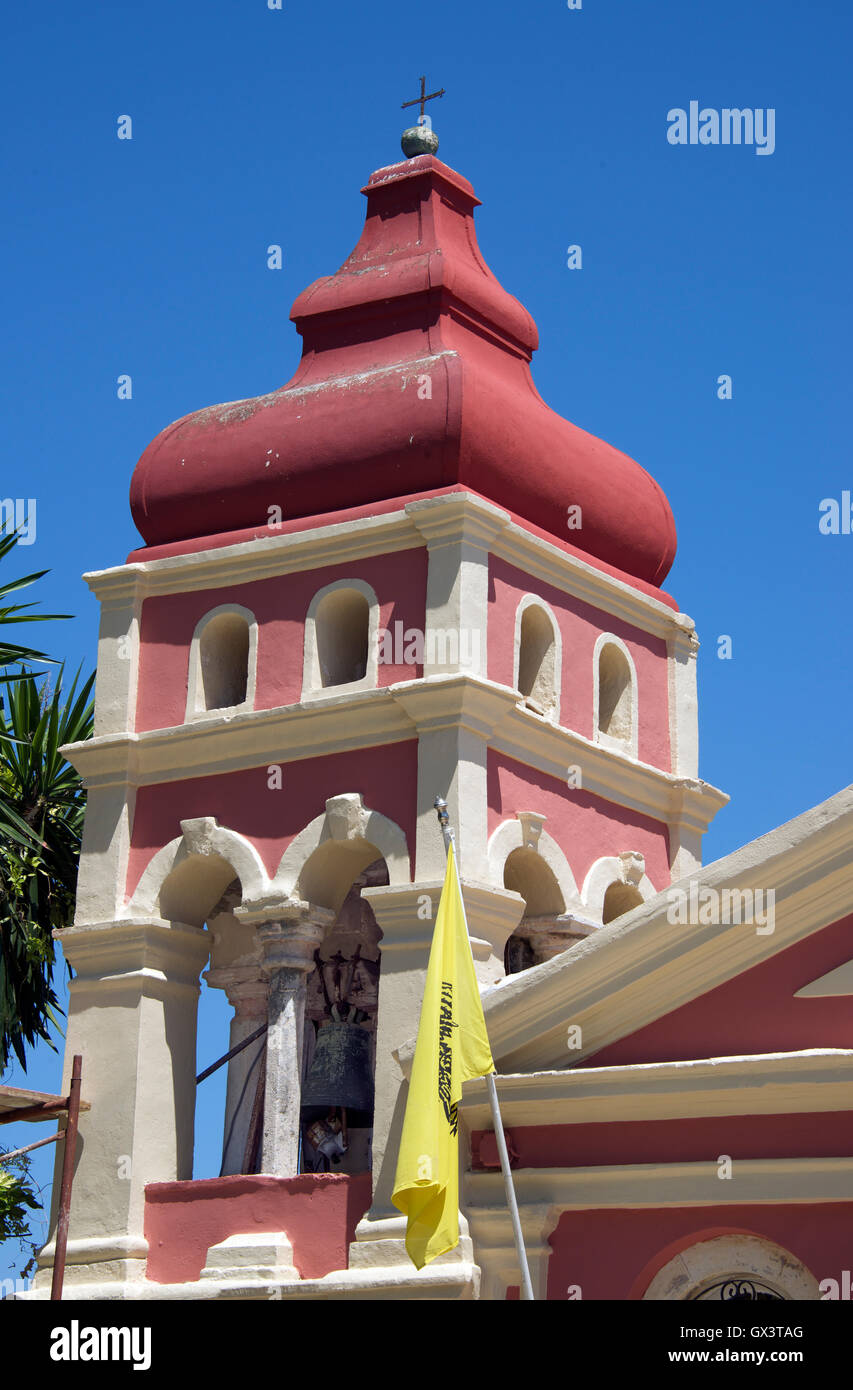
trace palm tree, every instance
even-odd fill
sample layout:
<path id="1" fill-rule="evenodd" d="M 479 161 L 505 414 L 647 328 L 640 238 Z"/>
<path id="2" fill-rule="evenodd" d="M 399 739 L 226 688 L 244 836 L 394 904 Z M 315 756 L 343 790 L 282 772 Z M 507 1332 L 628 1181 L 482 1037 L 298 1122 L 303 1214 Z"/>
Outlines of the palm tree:
<path id="1" fill-rule="evenodd" d="M 42 1038 L 49 1041 L 48 1022 L 56 1023 L 57 1000 L 52 983 L 55 954 L 52 930 L 67 925 L 73 917 L 85 798 L 80 777 L 60 752 L 62 745 L 90 738 L 93 723 L 92 674 L 78 691 L 79 671 L 65 695 L 62 670 L 53 689 L 24 672 L 10 685 L 7 697 L 8 713 L 0 714 L 0 803 L 31 831 L 29 843 L 0 842 L 0 1070 L 5 1065 L 10 1046 L 26 1070 L 24 1046 Z"/>
<path id="2" fill-rule="evenodd" d="M 64 667 L 51 690 L 46 675 L 35 676 L 23 662 L 51 662 L 43 653 L 6 641 L 8 624 L 67 617 L 30 613 L 33 605 L 5 604 L 6 597 L 41 578 L 46 570 L 0 585 L 0 680 L 7 685 L 0 714 L 0 1075 L 6 1066 L 11 1048 L 26 1071 L 25 1045 L 33 1046 L 39 1037 L 51 1044 L 47 1023 L 56 1023 L 57 998 L 53 987 L 54 945 L 52 930 L 68 924 L 73 915 L 85 796 L 80 777 L 59 751 L 64 744 L 90 738 L 93 723 L 92 674 L 78 690 L 79 670 L 66 694 L 63 689 Z M 0 561 L 15 547 L 17 534 L 0 539 Z M 9 670 L 10 663 L 19 663 L 19 669 Z"/>

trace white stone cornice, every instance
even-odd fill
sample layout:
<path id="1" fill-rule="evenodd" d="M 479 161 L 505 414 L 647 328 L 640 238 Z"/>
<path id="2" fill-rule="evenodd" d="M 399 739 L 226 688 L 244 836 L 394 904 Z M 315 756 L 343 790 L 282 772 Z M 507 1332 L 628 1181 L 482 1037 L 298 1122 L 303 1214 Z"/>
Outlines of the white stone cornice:
<path id="1" fill-rule="evenodd" d="M 580 768 L 579 789 L 660 820 L 676 820 L 703 834 L 718 811 L 729 802 L 728 795 L 703 780 L 682 778 L 595 743 L 582 735 L 544 720 L 514 701 L 492 739 L 493 749 L 566 783 L 568 767 Z"/>
<path id="2" fill-rule="evenodd" d="M 550 585 L 650 634 L 689 640 L 692 620 L 650 595 L 513 522 L 502 509 L 474 495 L 462 492 L 403 504 L 399 510 L 284 534 L 275 533 L 222 547 L 148 560 L 86 574 L 85 580 L 101 602 L 243 584 L 396 551 L 423 547 L 426 539 L 440 542 L 449 527 L 457 538 L 478 545 Z"/>
<path id="3" fill-rule="evenodd" d="M 545 1209 L 564 1211 L 591 1208 L 653 1208 L 750 1204 L 853 1202 L 853 1161 L 850 1157 L 735 1160 L 731 1179 L 721 1180 L 716 1155 L 710 1153 L 707 1162 L 637 1165 L 607 1165 L 569 1169 L 518 1169 L 512 1174 L 523 1224 L 531 1207 L 537 1221 Z M 483 1227 L 478 1218 L 491 1210 L 499 1221 L 508 1220 L 502 1173 L 468 1172 L 464 1178 L 464 1207 L 478 1251 Z"/>
<path id="4" fill-rule="evenodd" d="M 159 730 L 107 735 L 64 747 L 62 752 L 79 771 L 87 787 L 150 784 L 259 767 L 405 741 L 437 729 L 463 728 L 486 740 L 494 750 L 565 783 L 568 766 L 580 767 L 583 790 L 660 821 L 676 821 L 702 834 L 728 797 L 710 784 L 673 775 L 610 750 L 518 707 L 517 693 L 502 685 L 466 674 L 455 674 L 314 700 L 309 703 L 248 712 L 225 717 L 213 713 L 190 724 Z"/>
<path id="5" fill-rule="evenodd" d="M 816 1049 L 805 1051 L 611 1067 L 599 1067 L 498 1076 L 496 1080 L 503 1120 L 507 1127 L 643 1121 L 768 1114 L 823 1113 L 849 1109 L 853 1092 L 853 1049 Z M 459 1109 L 469 1131 L 490 1129 L 493 1122 L 484 1078 L 466 1083 Z M 400 1050 L 401 1067 L 407 1059 L 404 1048 Z"/>
<path id="6" fill-rule="evenodd" d="M 853 788 L 848 788 L 825 803 L 701 871 L 691 881 L 720 893 L 724 888 L 773 890 L 776 896 L 774 933 L 762 936 L 748 924 L 708 925 L 670 922 L 667 918 L 673 887 L 573 947 L 572 952 L 512 977 L 483 997 L 493 1054 L 506 1071 L 532 1071 L 565 1065 L 567 1025 L 580 1026 L 584 1045 L 572 1055 L 577 1062 L 745 971 L 848 914 L 853 902 L 853 862 L 849 853 L 853 831 Z"/>
<path id="7" fill-rule="evenodd" d="M 155 994 L 164 987 L 190 986 L 197 994 L 200 970 L 209 957 L 210 935 L 206 930 L 185 923 L 150 920 L 123 919 L 119 921 L 68 927 L 55 934 L 62 944 L 65 957 L 74 967 L 75 975 L 70 988 L 78 996 L 83 991 L 126 991 L 133 980 L 145 982 L 143 988 Z"/>
<path id="8" fill-rule="evenodd" d="M 454 493 L 444 496 L 422 499 L 406 504 L 405 511 L 420 535 L 427 541 L 430 548 L 461 541 L 485 550 L 491 550 L 494 540 L 510 522 L 510 514 L 496 505 L 465 493 Z"/>
<path id="9" fill-rule="evenodd" d="M 140 592 L 143 597 L 245 584 L 334 564 L 347 563 L 385 553 L 423 547 L 423 539 L 402 510 L 280 535 L 271 528 L 269 534 L 231 545 L 150 560 L 145 560 L 83 575 L 93 593 L 103 602 L 115 592 Z"/>
<path id="10" fill-rule="evenodd" d="M 420 734 L 450 727 L 467 729 L 489 741 L 496 729 L 508 716 L 518 700 L 515 692 L 494 682 L 464 674 L 430 676 L 423 680 L 404 683 L 390 687 L 394 699 Z"/>

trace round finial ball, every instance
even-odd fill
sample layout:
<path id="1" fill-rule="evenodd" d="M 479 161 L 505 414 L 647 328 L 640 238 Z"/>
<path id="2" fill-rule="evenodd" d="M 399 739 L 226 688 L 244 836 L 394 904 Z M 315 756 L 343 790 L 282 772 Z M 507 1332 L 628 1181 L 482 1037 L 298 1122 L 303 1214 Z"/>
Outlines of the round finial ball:
<path id="1" fill-rule="evenodd" d="M 407 158 L 412 158 L 425 154 L 435 155 L 439 147 L 439 141 L 437 136 L 431 128 L 425 126 L 417 125 L 404 131 L 401 140 L 402 150 Z"/>

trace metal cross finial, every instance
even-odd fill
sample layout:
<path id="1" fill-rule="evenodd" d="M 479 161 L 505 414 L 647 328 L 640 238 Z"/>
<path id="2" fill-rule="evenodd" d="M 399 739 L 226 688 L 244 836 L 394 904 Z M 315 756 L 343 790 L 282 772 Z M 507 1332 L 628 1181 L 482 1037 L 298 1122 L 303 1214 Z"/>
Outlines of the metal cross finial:
<path id="1" fill-rule="evenodd" d="M 421 76 L 420 80 L 421 86 L 421 93 L 420 97 L 401 104 L 401 109 L 416 105 L 420 105 L 420 123 L 423 122 L 425 103 L 430 100 L 442 97 L 445 93 L 445 88 L 428 95 L 426 93 L 426 80 L 425 76 Z"/>

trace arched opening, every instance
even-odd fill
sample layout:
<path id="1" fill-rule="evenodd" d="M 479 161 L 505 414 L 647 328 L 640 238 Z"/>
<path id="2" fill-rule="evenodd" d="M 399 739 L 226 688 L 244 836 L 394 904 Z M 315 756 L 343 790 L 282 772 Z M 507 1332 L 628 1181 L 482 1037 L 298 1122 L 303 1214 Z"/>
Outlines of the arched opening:
<path id="1" fill-rule="evenodd" d="M 545 609 L 537 604 L 530 603 L 521 613 L 518 641 L 517 687 L 528 708 L 547 717 L 553 717 L 558 707 L 558 648 L 553 621 Z"/>
<path id="2" fill-rule="evenodd" d="M 381 931 L 368 900 L 362 897 L 362 888 L 387 885 L 389 878 L 385 860 L 380 858 L 368 864 L 356 877 L 340 905 L 335 920 L 316 953 L 314 968 L 308 977 L 302 1077 L 300 1172 L 329 1171 L 352 1174 L 370 1172 L 372 1163 L 372 1136 Z M 368 852 L 364 842 L 353 842 L 348 848 Z"/>
<path id="3" fill-rule="evenodd" d="M 543 936 L 547 937 L 549 927 L 556 925 L 555 919 L 566 912 L 566 907 L 562 892 L 552 869 L 535 850 L 518 847 L 508 855 L 504 868 L 504 887 L 525 898 L 525 910 L 522 921 L 507 941 L 504 953 L 504 966 L 507 974 L 519 973 L 545 958 L 540 951 Z"/>
<path id="4" fill-rule="evenodd" d="M 198 654 L 200 669 L 202 698 L 199 708 L 206 710 L 229 708 L 243 704 L 247 698 L 249 667 L 250 630 L 248 621 L 242 614 L 235 612 L 222 612 L 212 617 L 204 626 L 199 637 Z"/>
<path id="5" fill-rule="evenodd" d="M 644 899 L 638 889 L 632 885 L 617 881 L 610 884 L 605 893 L 603 902 L 602 915 L 602 924 L 605 925 L 643 903 Z"/>
<path id="6" fill-rule="evenodd" d="M 790 1251 L 755 1233 L 734 1231 L 699 1239 L 677 1252 L 660 1268 L 643 1293 L 642 1298 L 648 1301 L 811 1301 L 821 1299 L 821 1287 L 812 1272 Z"/>
<path id="7" fill-rule="evenodd" d="M 634 709 L 633 673 L 627 656 L 615 642 L 607 641 L 602 646 L 599 653 L 597 679 L 597 735 L 601 740 L 631 748 L 633 741 Z"/>
<path id="8" fill-rule="evenodd" d="M 316 638 L 316 648 L 321 684 L 324 689 L 361 681 L 367 675 L 370 608 L 366 595 L 354 588 L 334 588 L 319 601 L 314 618 Z"/>
<path id="9" fill-rule="evenodd" d="M 193 1050 L 194 1074 L 198 1075 L 243 1040 L 249 1030 L 235 992 L 224 982 L 228 966 L 255 958 L 249 972 L 261 977 L 253 931 L 237 921 L 232 912 L 242 899 L 241 885 L 232 865 L 219 855 L 190 854 L 181 860 L 164 880 L 159 895 L 159 915 L 166 920 L 207 928 L 210 955 L 209 968 L 202 975 L 196 1009 L 191 1018 L 188 1005 L 185 1035 L 169 1040 L 171 1050 L 186 1046 Z M 175 1095 L 175 1103 L 185 1106 L 187 1113 L 180 1118 L 187 1145 L 187 1160 L 182 1176 L 198 1179 L 241 1171 L 243 1143 L 239 1130 L 246 1127 L 253 1094 L 239 1100 L 239 1084 L 247 1068 L 263 1066 L 264 1037 L 232 1061 L 222 1065 L 195 1087 L 194 1095 L 181 1100 Z M 233 1152 L 235 1145 L 241 1150 L 235 1166 L 228 1166 L 229 1146 Z M 256 1030 L 260 1017 L 250 1024 Z"/>

